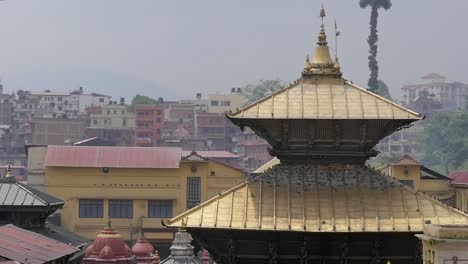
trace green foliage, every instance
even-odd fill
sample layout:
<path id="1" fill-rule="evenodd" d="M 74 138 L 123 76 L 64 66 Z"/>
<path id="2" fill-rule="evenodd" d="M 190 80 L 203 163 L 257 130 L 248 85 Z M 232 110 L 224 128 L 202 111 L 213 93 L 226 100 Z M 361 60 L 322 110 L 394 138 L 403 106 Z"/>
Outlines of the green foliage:
<path id="1" fill-rule="evenodd" d="M 284 85 L 282 81 L 278 79 L 274 80 L 260 80 L 259 82 L 250 84 L 247 85 L 242 88 L 242 94 L 248 99 L 247 103 L 251 103 L 262 98 L 271 94 L 275 91 L 281 89 Z"/>
<path id="2" fill-rule="evenodd" d="M 154 99 L 150 97 L 144 95 L 140 95 L 138 94 L 134 96 L 131 103 L 131 106 L 134 106 L 138 104 L 157 104 L 157 100 Z"/>
<path id="3" fill-rule="evenodd" d="M 453 170 L 463 169 L 466 164 L 468 153 L 468 108 L 463 111 L 452 113 L 440 113 L 433 116 L 428 122 L 421 137 L 420 142 L 426 154 L 423 162 L 432 167 L 443 166 L 447 175 Z"/>
<path id="4" fill-rule="evenodd" d="M 377 94 L 389 100 L 393 100 L 388 87 L 383 81 L 379 80 L 378 83 L 378 88 L 376 92 L 376 94 Z"/>

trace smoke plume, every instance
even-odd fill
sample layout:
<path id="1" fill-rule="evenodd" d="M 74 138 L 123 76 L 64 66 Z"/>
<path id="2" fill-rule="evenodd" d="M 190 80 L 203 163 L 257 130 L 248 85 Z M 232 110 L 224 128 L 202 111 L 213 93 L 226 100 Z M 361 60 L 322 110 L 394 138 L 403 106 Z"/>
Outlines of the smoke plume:
<path id="1" fill-rule="evenodd" d="M 378 30 L 377 30 L 379 10 L 382 8 L 386 10 L 390 9 L 392 5 L 391 0 L 360 0 L 360 7 L 362 8 L 371 7 L 370 26 L 370 34 L 368 38 L 369 50 L 370 55 L 368 56 L 369 61 L 370 77 L 368 83 L 368 87 L 370 91 L 375 92 L 379 89 L 379 83 L 378 76 L 379 68 L 377 58 L 377 52 L 378 48 L 377 44 L 378 40 Z"/>

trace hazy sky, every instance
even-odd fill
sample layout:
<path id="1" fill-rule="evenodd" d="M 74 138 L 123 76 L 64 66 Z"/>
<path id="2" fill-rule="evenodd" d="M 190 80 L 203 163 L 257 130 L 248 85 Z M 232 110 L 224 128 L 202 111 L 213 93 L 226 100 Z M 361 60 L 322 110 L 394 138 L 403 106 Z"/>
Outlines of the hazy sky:
<path id="1" fill-rule="evenodd" d="M 67 91 L 83 85 L 86 89 L 118 96 L 129 96 L 136 93 L 144 93 L 154 97 L 191 98 L 197 92 L 227 91 L 231 87 L 241 86 L 262 79 L 280 78 L 288 83 L 299 77 L 306 54 L 313 51 L 320 22 L 319 17 L 320 0 L 234 0 L 230 1 L 210 0 L 33 0 L 5 0 L 0 3 L 0 75 L 8 91 L 19 89 L 47 89 Z M 468 24 L 468 0 L 393 0 L 392 10 L 379 12 L 379 48 L 380 78 L 388 83 L 395 94 L 403 84 L 417 82 L 423 74 L 437 72 L 447 76 L 449 80 L 468 82 L 468 61 L 466 28 Z M 344 77 L 362 85 L 366 85 L 369 71 L 367 65 L 368 47 L 366 42 L 369 31 L 369 10 L 359 9 L 358 0 L 323 0 L 327 13 L 327 33 L 332 37 L 333 19 L 337 19 L 342 34 L 339 50 Z"/>

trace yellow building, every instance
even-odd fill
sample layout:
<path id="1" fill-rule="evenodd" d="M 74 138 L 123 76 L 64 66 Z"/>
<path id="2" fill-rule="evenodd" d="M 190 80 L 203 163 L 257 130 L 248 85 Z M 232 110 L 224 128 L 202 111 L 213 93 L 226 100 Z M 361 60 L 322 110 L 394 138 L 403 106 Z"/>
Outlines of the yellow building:
<path id="1" fill-rule="evenodd" d="M 48 193 L 66 201 L 65 205 L 60 212 L 62 226 L 89 239 L 93 239 L 100 230 L 110 222 L 126 240 L 133 240 L 142 235 L 154 241 L 167 242 L 173 240 L 173 230 L 165 228 L 161 225 L 161 220 L 170 218 L 192 207 L 245 180 L 245 173 L 241 170 L 201 156 L 194 152 L 182 158 L 181 148 L 98 147 L 48 146 L 45 165 L 46 177 L 46 189 Z"/>
<path id="2" fill-rule="evenodd" d="M 207 111 L 210 113 L 224 113 L 230 111 L 236 111 L 236 109 L 241 108 L 247 101 L 246 97 L 242 95 L 240 88 L 232 88 L 231 94 L 208 94 L 207 99 L 206 97 Z"/>
<path id="3" fill-rule="evenodd" d="M 452 181 L 451 183 L 455 191 L 456 194 L 455 207 L 464 212 L 468 212 L 468 171 L 458 171 L 451 173 L 449 177 Z"/>
<path id="4" fill-rule="evenodd" d="M 403 158 L 390 164 L 385 165 L 377 169 L 382 173 L 394 178 L 417 191 L 420 191 L 433 196 L 450 205 L 455 205 L 455 193 L 454 189 L 451 185 L 451 179 L 428 168 L 423 166 L 416 160 L 406 155 Z"/>
<path id="5" fill-rule="evenodd" d="M 90 127 L 95 128 L 104 128 L 127 129 L 133 129 L 135 126 L 135 117 L 134 113 L 130 110 L 128 106 L 121 104 L 110 104 L 101 106 L 100 112 L 96 113 L 92 113 L 90 116 Z"/>

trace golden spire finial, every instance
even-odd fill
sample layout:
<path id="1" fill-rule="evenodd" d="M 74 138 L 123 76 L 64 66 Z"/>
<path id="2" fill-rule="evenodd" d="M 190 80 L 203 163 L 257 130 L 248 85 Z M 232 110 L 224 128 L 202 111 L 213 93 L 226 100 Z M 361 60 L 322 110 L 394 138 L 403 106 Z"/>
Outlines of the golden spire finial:
<path id="1" fill-rule="evenodd" d="M 320 16 L 322 20 L 322 26 L 324 25 L 324 21 L 323 23 L 324 18 L 326 15 L 323 3 L 322 4 L 320 12 Z"/>
<path id="2" fill-rule="evenodd" d="M 317 45 L 313 57 L 309 60 L 307 57 L 306 62 L 302 76 L 305 78 L 312 78 L 316 79 L 317 77 L 336 78 L 341 78 L 342 74 L 341 75 L 340 67 L 339 63 L 331 58 L 327 40 L 327 36 L 325 32 L 324 20 L 326 13 L 323 4 L 320 11 L 321 23 L 321 28 L 318 37 Z"/>
<path id="3" fill-rule="evenodd" d="M 320 11 L 321 23 L 321 29 L 319 35 L 317 44 L 320 46 L 327 46 L 327 38 L 324 27 L 324 19 L 326 15 L 325 10 L 323 5 L 322 3 L 322 7 Z"/>
<path id="4" fill-rule="evenodd" d="M 6 171 L 5 177 L 12 177 L 11 165 L 8 165 Z"/>

